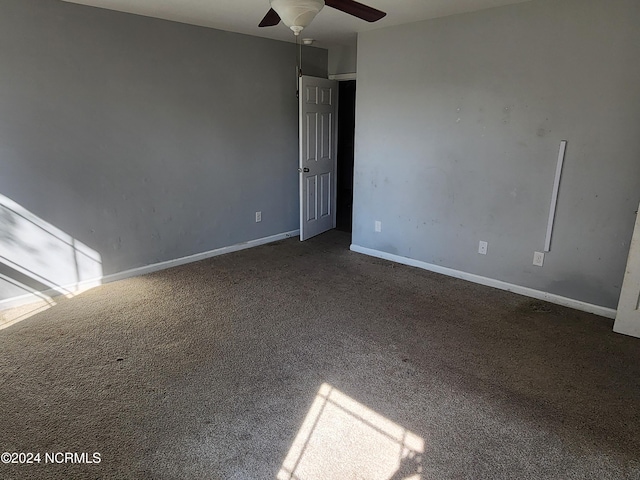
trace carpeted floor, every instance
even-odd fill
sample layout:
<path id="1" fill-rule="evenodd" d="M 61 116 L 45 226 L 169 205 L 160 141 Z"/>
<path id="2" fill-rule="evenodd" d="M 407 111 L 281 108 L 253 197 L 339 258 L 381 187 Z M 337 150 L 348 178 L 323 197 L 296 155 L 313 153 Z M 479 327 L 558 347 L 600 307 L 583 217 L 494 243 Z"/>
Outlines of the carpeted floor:
<path id="1" fill-rule="evenodd" d="M 40 452 L 40 464 L 0 465 L 1 479 L 386 479 L 640 479 L 640 340 L 612 333 L 610 320 L 350 252 L 348 234 L 333 231 L 303 243 L 292 239 L 96 288 L 0 331 L 0 452 Z M 54 452 L 76 452 L 69 461 Z M 72 463 L 94 458 L 99 453 L 100 463 Z"/>

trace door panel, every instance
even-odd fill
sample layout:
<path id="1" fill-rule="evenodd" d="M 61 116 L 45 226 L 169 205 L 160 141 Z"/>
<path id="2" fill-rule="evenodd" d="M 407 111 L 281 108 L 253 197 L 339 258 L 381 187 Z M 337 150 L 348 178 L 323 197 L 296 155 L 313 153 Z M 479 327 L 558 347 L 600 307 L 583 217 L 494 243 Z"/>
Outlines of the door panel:
<path id="1" fill-rule="evenodd" d="M 306 179 L 307 201 L 307 205 L 306 212 L 307 210 L 306 221 L 308 223 L 317 220 L 317 187 L 316 189 L 317 182 L 317 178 L 314 176 L 307 176 Z"/>
<path id="2" fill-rule="evenodd" d="M 321 148 L 319 153 L 319 157 L 323 160 L 330 160 L 331 156 L 333 139 L 332 120 L 332 113 L 323 113 L 319 115 L 321 120 L 321 129 L 319 133 L 319 139 L 321 142 Z"/>
<path id="3" fill-rule="evenodd" d="M 313 77 L 303 76 L 300 80 L 300 156 L 299 160 L 300 182 L 300 239 L 305 240 L 335 227 L 335 197 L 336 193 L 335 176 L 336 163 L 335 123 L 337 82 Z"/>
<path id="4" fill-rule="evenodd" d="M 325 173 L 320 176 L 320 211 L 319 213 L 321 218 L 326 216 L 331 215 L 332 206 L 331 197 L 331 173 Z"/>
<path id="5" fill-rule="evenodd" d="M 332 98 L 333 90 L 331 87 L 327 88 L 328 87 L 324 87 L 320 88 L 321 98 L 320 104 L 324 105 L 331 105 L 332 103 Z"/>
<path id="6" fill-rule="evenodd" d="M 306 161 L 316 160 L 317 148 L 317 113 L 308 113 L 306 116 L 306 121 L 307 123 L 306 128 L 307 146 L 305 150 L 306 152 Z"/>

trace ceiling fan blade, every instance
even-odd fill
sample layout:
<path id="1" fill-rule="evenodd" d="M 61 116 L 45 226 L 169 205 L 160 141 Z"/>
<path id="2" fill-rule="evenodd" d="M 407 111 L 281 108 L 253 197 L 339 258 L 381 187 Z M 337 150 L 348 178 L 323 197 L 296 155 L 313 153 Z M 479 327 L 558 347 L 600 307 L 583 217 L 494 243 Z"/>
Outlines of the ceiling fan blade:
<path id="1" fill-rule="evenodd" d="M 376 22 L 386 16 L 386 13 L 353 0 L 325 0 L 325 4 L 331 7 L 354 16 L 355 16 L 368 22 Z"/>
<path id="2" fill-rule="evenodd" d="M 281 20 L 279 15 L 275 10 L 271 8 L 262 20 L 259 25 L 259 27 L 266 27 L 278 25 L 278 24 Z"/>

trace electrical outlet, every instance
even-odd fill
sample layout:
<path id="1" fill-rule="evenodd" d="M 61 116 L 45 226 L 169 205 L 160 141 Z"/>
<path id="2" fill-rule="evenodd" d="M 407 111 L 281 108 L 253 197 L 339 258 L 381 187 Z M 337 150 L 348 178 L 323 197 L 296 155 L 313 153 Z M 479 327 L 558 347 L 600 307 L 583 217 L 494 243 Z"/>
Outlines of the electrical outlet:
<path id="1" fill-rule="evenodd" d="M 542 267 L 544 262 L 544 253 L 540 252 L 534 252 L 533 265 L 537 266 Z"/>
<path id="2" fill-rule="evenodd" d="M 261 211 L 259 211 L 255 213 L 255 219 L 256 223 L 261 222 Z"/>
<path id="3" fill-rule="evenodd" d="M 381 232 L 382 228 L 382 224 L 381 221 L 375 221 L 374 228 L 375 232 Z"/>
<path id="4" fill-rule="evenodd" d="M 481 241 L 479 242 L 478 253 L 484 255 L 486 255 L 487 254 L 488 244 L 486 241 Z"/>

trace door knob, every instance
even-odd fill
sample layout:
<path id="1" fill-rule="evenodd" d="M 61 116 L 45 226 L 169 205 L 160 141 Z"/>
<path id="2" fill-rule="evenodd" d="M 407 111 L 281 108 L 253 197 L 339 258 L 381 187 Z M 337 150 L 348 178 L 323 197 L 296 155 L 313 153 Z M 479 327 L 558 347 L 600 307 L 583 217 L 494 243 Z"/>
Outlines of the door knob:
<path id="1" fill-rule="evenodd" d="M 299 168 L 298 170 L 299 172 L 303 172 L 306 173 L 310 171 L 309 168 L 305 167 L 303 168 Z"/>

